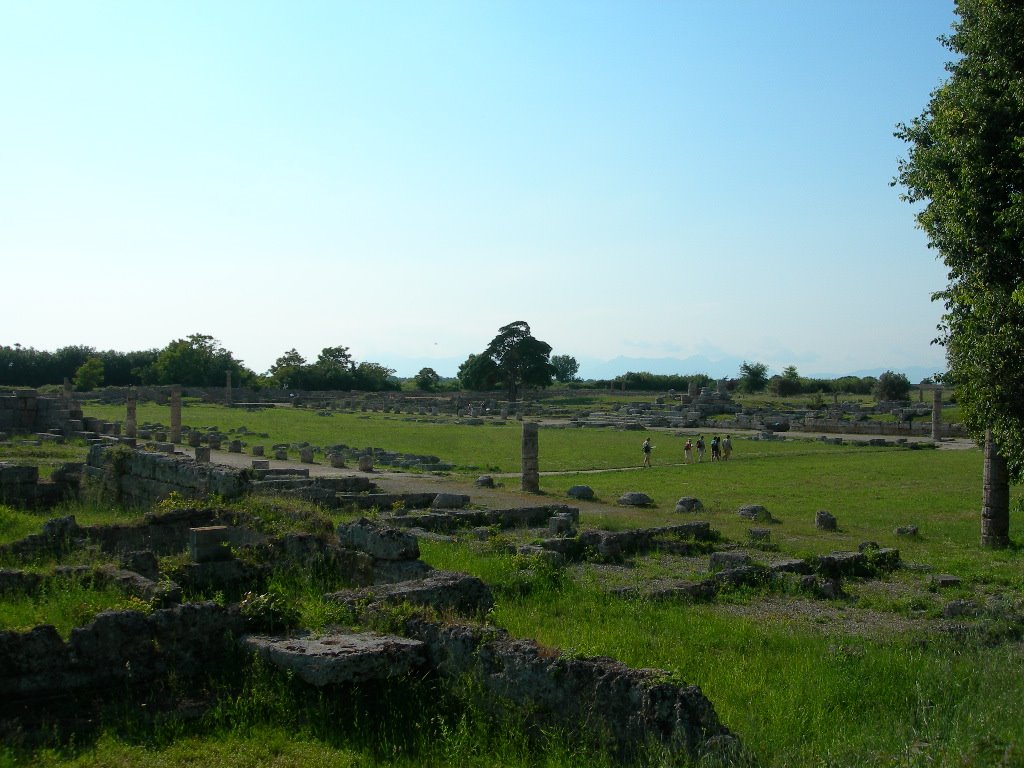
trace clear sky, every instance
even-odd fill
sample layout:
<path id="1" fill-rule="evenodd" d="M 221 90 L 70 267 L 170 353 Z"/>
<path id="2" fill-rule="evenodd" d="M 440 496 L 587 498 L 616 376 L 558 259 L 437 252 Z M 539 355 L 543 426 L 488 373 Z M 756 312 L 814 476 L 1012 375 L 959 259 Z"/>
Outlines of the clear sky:
<path id="1" fill-rule="evenodd" d="M 75 343 L 123 351 L 156 348 L 193 333 L 210 334 L 258 373 L 293 346 L 312 362 L 324 346 L 347 345 L 356 360 L 383 363 L 408 376 L 427 365 L 448 376 L 507 323 L 525 319 L 536 336 L 580 361 L 582 377 L 595 376 L 603 360 L 706 357 L 736 373 L 734 359 L 765 362 L 773 374 L 792 364 L 804 375 L 838 375 L 871 368 L 944 367 L 943 348 L 931 344 L 942 307 L 929 299 L 947 277 L 891 181 L 905 147 L 892 136 L 895 124 L 920 114 L 950 55 L 936 40 L 954 22 L 952 0 L 400 1 L 253 2 L 27 2 L 0 0 L 0 342 L 52 350 Z"/>

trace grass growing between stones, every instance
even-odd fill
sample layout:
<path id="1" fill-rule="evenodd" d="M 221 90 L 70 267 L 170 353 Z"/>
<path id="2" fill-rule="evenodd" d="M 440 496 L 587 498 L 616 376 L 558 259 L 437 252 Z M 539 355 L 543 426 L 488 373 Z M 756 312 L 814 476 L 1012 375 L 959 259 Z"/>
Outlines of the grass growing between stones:
<path id="1" fill-rule="evenodd" d="M 1024 759 L 1024 724 L 1016 714 L 1024 695 L 1024 647 L 1017 641 L 989 648 L 982 637 L 923 636 L 882 630 L 874 639 L 766 613 L 753 617 L 736 616 L 721 605 L 652 602 L 611 597 L 590 579 L 533 579 L 528 588 L 509 589 L 517 575 L 511 558 L 496 563 L 479 549 L 426 544 L 424 557 L 441 567 L 468 570 L 487 580 L 497 578 L 498 598 L 492 620 L 516 636 L 529 637 L 569 653 L 611 656 L 632 666 L 661 668 L 703 689 L 721 718 L 766 765 L 929 765 L 1020 764 Z"/>
<path id="2" fill-rule="evenodd" d="M 77 578 L 68 577 L 47 579 L 34 594 L 5 595 L 0 602 L 0 630 L 26 631 L 41 624 L 52 624 L 66 641 L 73 628 L 85 626 L 100 612 L 110 610 L 149 610 L 148 604 L 113 587 L 96 587 Z"/>

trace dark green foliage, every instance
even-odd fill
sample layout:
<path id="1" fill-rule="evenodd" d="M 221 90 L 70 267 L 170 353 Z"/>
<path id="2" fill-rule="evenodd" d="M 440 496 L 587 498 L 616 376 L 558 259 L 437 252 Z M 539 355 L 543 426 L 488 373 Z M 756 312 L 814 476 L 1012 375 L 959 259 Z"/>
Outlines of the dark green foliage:
<path id="1" fill-rule="evenodd" d="M 890 370 L 885 372 L 880 375 L 874 390 L 875 397 L 879 400 L 892 401 L 900 401 L 909 399 L 911 384 L 906 374 L 896 373 Z"/>
<path id="2" fill-rule="evenodd" d="M 76 389 L 81 392 L 89 392 L 103 384 L 104 376 L 104 368 L 102 360 L 97 357 L 91 357 L 78 368 L 75 374 L 73 381 Z"/>
<path id="3" fill-rule="evenodd" d="M 154 362 L 143 374 L 144 383 L 169 385 L 178 384 L 189 386 L 224 386 L 227 374 L 230 370 L 233 386 L 255 383 L 255 374 L 234 358 L 231 352 L 222 347 L 219 341 L 211 336 L 202 334 L 192 334 L 186 338 L 173 341 L 161 351 Z"/>
<path id="4" fill-rule="evenodd" d="M 557 381 L 561 383 L 569 383 L 576 380 L 579 369 L 579 364 L 573 356 L 567 355 L 554 355 L 551 359 L 551 363 L 554 369 L 554 375 Z"/>
<path id="5" fill-rule="evenodd" d="M 956 387 L 963 422 L 978 440 L 990 429 L 1000 454 L 1007 460 L 1011 478 L 1019 481 L 1024 475 L 1024 267 L 1024 6 L 1014 0 L 957 0 L 954 33 L 942 41 L 955 57 L 947 67 L 950 77 L 932 93 L 926 109 L 909 124 L 901 124 L 895 134 L 909 144 L 908 158 L 900 163 L 896 182 L 906 188 L 905 201 L 925 204 L 915 216 L 948 270 L 948 286 L 932 296 L 945 306 L 937 340 L 945 345 L 950 374 L 945 379 Z"/>
<path id="6" fill-rule="evenodd" d="M 660 391 L 675 390 L 683 392 L 687 392 L 691 382 L 695 382 L 698 387 L 708 386 L 711 382 L 710 377 L 705 374 L 681 375 L 663 375 L 646 372 L 628 372 L 622 376 L 616 378 L 612 383 L 615 389 L 623 388 L 628 391 Z"/>
<path id="7" fill-rule="evenodd" d="M 516 321 L 501 328 L 485 350 L 480 355 L 472 355 L 460 366 L 458 377 L 463 388 L 480 391 L 491 389 L 500 384 L 504 385 L 509 400 L 516 400 L 521 387 L 549 387 L 556 371 L 550 360 L 551 346 L 532 336 L 529 325 L 523 321 Z"/>
<path id="8" fill-rule="evenodd" d="M 414 380 L 417 387 L 422 390 L 427 391 L 433 391 L 438 385 L 440 381 L 440 376 L 433 368 L 425 367 L 418 372 Z"/>
<path id="9" fill-rule="evenodd" d="M 763 391 L 766 387 L 768 382 L 767 365 L 762 363 L 749 363 L 745 361 L 740 365 L 740 374 L 738 386 L 741 391 L 748 393 L 753 393 Z"/>

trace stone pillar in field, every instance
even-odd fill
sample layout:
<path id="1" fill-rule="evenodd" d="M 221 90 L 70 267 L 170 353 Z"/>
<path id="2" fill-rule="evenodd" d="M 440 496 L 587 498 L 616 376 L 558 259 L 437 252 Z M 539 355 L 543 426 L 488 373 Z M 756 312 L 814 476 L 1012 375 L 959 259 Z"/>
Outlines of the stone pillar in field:
<path id="1" fill-rule="evenodd" d="M 941 388 L 936 388 L 933 392 L 932 417 L 932 440 L 939 441 L 941 437 L 942 411 L 942 392 Z"/>
<path id="2" fill-rule="evenodd" d="M 225 404 L 230 407 L 233 403 L 232 390 L 231 371 L 229 369 L 226 373 L 225 400 Z"/>
<path id="3" fill-rule="evenodd" d="M 539 449 L 538 424 L 534 422 L 524 422 L 522 436 L 522 476 L 521 487 L 523 491 L 535 493 L 539 492 L 539 463 L 538 459 Z"/>
<path id="4" fill-rule="evenodd" d="M 697 398 L 699 394 L 699 389 L 698 384 L 696 379 L 690 379 L 688 383 L 688 396 L 693 400 Z"/>
<path id="5" fill-rule="evenodd" d="M 717 393 L 720 395 L 727 395 L 728 391 L 727 386 L 727 379 L 722 379 L 718 380 L 717 389 Z"/>
<path id="6" fill-rule="evenodd" d="M 72 385 L 70 381 L 66 376 L 63 381 L 63 399 L 66 407 L 71 403 L 72 399 Z"/>
<path id="7" fill-rule="evenodd" d="M 181 443 L 181 420 L 182 398 L 182 391 L 180 385 L 174 385 L 171 390 L 170 403 L 170 442 L 176 444 Z"/>
<path id="8" fill-rule="evenodd" d="M 981 516 L 981 546 L 991 548 L 1003 548 L 1009 545 L 1009 486 L 1007 460 L 999 454 L 992 431 L 987 430 L 984 445 L 983 485 L 983 506 Z"/>
<path id="9" fill-rule="evenodd" d="M 131 387 L 128 392 L 126 403 L 125 435 L 129 438 L 137 438 L 137 418 L 136 414 L 137 396 L 135 388 Z"/>

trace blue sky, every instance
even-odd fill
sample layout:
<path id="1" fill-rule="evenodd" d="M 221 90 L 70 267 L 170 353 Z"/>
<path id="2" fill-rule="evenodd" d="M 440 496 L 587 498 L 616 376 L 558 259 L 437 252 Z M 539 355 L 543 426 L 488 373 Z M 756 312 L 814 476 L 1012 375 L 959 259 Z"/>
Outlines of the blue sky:
<path id="1" fill-rule="evenodd" d="M 792 364 L 804 375 L 943 367 L 943 349 L 930 344 L 942 308 L 929 300 L 947 277 L 890 181 L 906 149 L 892 135 L 896 123 L 916 117 L 943 76 L 948 53 L 936 40 L 954 22 L 952 3 L 935 0 L 679 0 L 675 2 L 38 2 L 0 1 L 0 342 L 53 350 L 73 343 L 120 350 L 157 348 L 192 333 L 209 333 L 259 373 L 292 346 L 312 361 L 323 346 L 347 345 L 357 361 L 381 362 L 408 376 L 427 365 L 448 376 L 510 321 L 523 320 L 558 353 L 577 357 L 583 377 L 605 375 L 606 361 L 629 361 L 629 370 L 655 370 L 680 360 L 677 373 L 737 374 L 735 360 L 762 361 L 775 373 Z"/>

